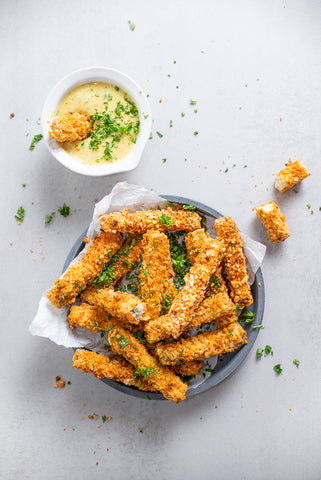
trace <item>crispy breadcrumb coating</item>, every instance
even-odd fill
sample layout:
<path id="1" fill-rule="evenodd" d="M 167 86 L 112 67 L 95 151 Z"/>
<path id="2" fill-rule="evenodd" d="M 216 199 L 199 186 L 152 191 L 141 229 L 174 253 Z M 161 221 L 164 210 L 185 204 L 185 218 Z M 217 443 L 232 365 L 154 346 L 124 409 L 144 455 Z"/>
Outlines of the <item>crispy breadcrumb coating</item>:
<path id="1" fill-rule="evenodd" d="M 156 354 L 159 358 L 161 363 L 165 365 L 176 365 L 180 362 L 184 361 L 201 360 L 208 358 L 214 355 L 219 355 L 233 351 L 243 344 L 247 343 L 247 338 L 245 330 L 241 326 L 238 321 L 227 327 L 208 332 L 202 333 L 186 339 L 181 339 L 175 342 L 163 345 L 158 343 L 155 348 Z"/>
<path id="2" fill-rule="evenodd" d="M 119 251 L 115 253 L 106 266 L 102 270 L 97 278 L 93 280 L 92 284 L 96 285 L 99 288 L 105 288 L 112 287 L 123 277 L 132 270 L 141 259 L 142 251 L 142 238 L 138 237 L 128 236 L 125 242 Z"/>
<path id="3" fill-rule="evenodd" d="M 176 374 L 181 375 L 188 375 L 186 376 L 194 375 L 198 375 L 203 365 L 201 361 L 197 360 L 193 360 L 193 361 L 180 363 L 180 365 L 172 366 L 172 369 Z"/>
<path id="4" fill-rule="evenodd" d="M 159 391 L 169 400 L 178 403 L 186 398 L 187 385 L 181 381 L 179 377 L 174 374 L 168 367 L 160 366 L 156 360 L 148 351 L 144 345 L 125 329 L 116 327 L 109 332 L 108 339 L 111 346 L 114 352 L 121 355 L 135 367 L 135 372 L 136 376 L 140 376 L 142 383 L 147 379 L 154 389 Z"/>
<path id="5" fill-rule="evenodd" d="M 67 320 L 69 327 L 72 329 L 76 327 L 80 327 L 88 329 L 94 332 L 105 331 L 112 327 L 116 324 L 130 330 L 133 328 L 133 325 L 126 321 L 127 320 L 123 321 L 114 317 L 112 317 L 108 314 L 101 307 L 94 305 L 90 305 L 87 303 L 83 303 L 80 305 L 73 305 L 71 306 Z"/>
<path id="6" fill-rule="evenodd" d="M 219 240 L 214 239 L 210 248 L 203 251 L 184 278 L 185 284 L 175 298 L 167 315 L 162 316 L 149 322 L 145 327 L 146 338 L 149 343 L 154 343 L 170 336 L 177 339 L 183 331 L 187 328 L 190 322 L 190 318 L 203 299 L 210 279 L 212 275 L 218 268 L 225 250 L 223 243 Z"/>
<path id="7" fill-rule="evenodd" d="M 138 324 L 146 310 L 145 304 L 137 297 L 132 294 L 111 289 L 100 289 L 98 292 L 91 288 L 82 292 L 81 297 L 84 300 L 93 305 L 97 305 L 111 315 L 123 321 L 126 321 L 133 324 Z"/>
<path id="8" fill-rule="evenodd" d="M 144 320 L 146 320 L 160 316 L 162 306 L 162 302 L 166 294 L 172 290 L 173 299 L 177 291 L 173 283 L 175 275 L 173 270 L 168 237 L 163 233 L 156 230 L 149 230 L 143 237 L 143 248 L 142 263 L 139 274 L 138 296 L 146 303 L 146 311 L 144 315 Z"/>
<path id="9" fill-rule="evenodd" d="M 286 222 L 286 218 L 284 214 L 282 214 L 278 206 L 272 201 L 254 208 L 256 214 L 262 223 L 265 227 L 267 231 L 268 240 L 273 243 L 275 243 L 286 240 L 290 236 L 290 232 L 287 226 Z"/>
<path id="10" fill-rule="evenodd" d="M 83 114 L 75 112 L 65 112 L 67 113 L 62 113 L 56 116 L 52 122 L 49 129 L 49 136 L 55 140 L 60 143 L 67 142 L 72 142 L 83 139 L 87 138 L 90 134 L 93 128 L 92 124 L 87 114 Z"/>
<path id="11" fill-rule="evenodd" d="M 117 231 L 122 233 L 141 234 L 145 233 L 149 230 L 158 230 L 163 232 L 170 231 L 181 231 L 179 230 L 191 231 L 200 228 L 201 217 L 196 213 L 190 211 L 180 210 L 174 210 L 170 208 L 168 208 L 161 210 L 148 210 L 144 211 L 130 212 L 126 209 L 120 212 L 114 212 L 109 214 L 101 215 L 100 220 L 102 229 L 106 231 Z"/>
<path id="12" fill-rule="evenodd" d="M 203 250 L 210 247 L 213 240 L 207 232 L 206 234 L 204 228 L 198 229 L 193 231 L 186 234 L 185 238 L 185 242 L 188 254 L 189 260 L 193 265 Z"/>
<path id="13" fill-rule="evenodd" d="M 231 217 L 220 217 L 215 222 L 214 227 L 217 232 L 219 238 L 224 242 L 226 250 L 223 261 L 230 288 L 230 295 L 234 303 L 242 307 L 248 306 L 253 303 L 253 299 L 250 286 L 248 282 L 248 276 L 246 266 L 246 259 L 243 250 L 243 243 L 235 222 L 233 221 Z"/>
<path id="14" fill-rule="evenodd" d="M 73 367 L 81 370 L 87 373 L 92 373 L 97 378 L 108 378 L 115 381 L 121 382 L 128 386 L 134 386 L 140 390 L 149 391 L 153 391 L 153 386 L 145 382 L 141 382 L 135 379 L 135 370 L 133 366 L 118 355 L 110 355 L 108 356 L 91 351 L 83 350 L 78 349 L 73 357 Z"/>
<path id="15" fill-rule="evenodd" d="M 224 323 L 226 318 L 234 314 L 235 314 L 235 306 L 229 297 L 226 291 L 223 291 L 216 294 L 210 296 L 203 300 L 199 307 L 190 318 L 190 328 L 196 327 L 201 325 L 205 323 L 209 323 L 213 321 L 220 326 Z"/>
<path id="16" fill-rule="evenodd" d="M 122 237 L 119 233 L 107 232 L 101 232 L 100 236 L 95 238 L 86 251 L 82 259 L 70 266 L 61 278 L 56 281 L 54 287 L 48 292 L 47 296 L 50 301 L 57 309 L 63 306 L 74 302 L 79 292 L 83 290 L 89 282 L 97 276 L 104 266 L 106 262 L 121 246 L 123 242 Z"/>
<path id="17" fill-rule="evenodd" d="M 300 160 L 294 162 L 290 161 L 284 165 L 287 166 L 281 170 L 277 175 L 275 181 L 275 188 L 281 193 L 285 192 L 301 182 L 304 179 L 310 176 L 310 172 L 303 166 Z"/>

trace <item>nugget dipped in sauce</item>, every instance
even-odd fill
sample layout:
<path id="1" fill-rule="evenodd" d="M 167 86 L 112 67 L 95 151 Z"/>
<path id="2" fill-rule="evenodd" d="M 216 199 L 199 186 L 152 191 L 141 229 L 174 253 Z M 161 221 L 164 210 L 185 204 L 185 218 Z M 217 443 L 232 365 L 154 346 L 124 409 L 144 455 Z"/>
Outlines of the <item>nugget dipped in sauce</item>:
<path id="1" fill-rule="evenodd" d="M 60 143 L 67 142 L 72 142 L 83 139 L 87 138 L 90 134 L 93 128 L 92 124 L 88 115 L 80 113 L 74 112 L 65 112 L 67 113 L 62 113 L 56 116 L 50 126 L 49 132 L 49 136 L 55 140 Z"/>

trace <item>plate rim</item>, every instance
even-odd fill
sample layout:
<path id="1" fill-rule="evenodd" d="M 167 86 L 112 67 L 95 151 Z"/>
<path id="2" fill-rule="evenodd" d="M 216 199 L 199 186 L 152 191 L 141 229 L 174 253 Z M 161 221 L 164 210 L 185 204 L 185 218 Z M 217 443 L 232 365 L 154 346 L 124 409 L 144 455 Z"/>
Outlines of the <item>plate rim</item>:
<path id="1" fill-rule="evenodd" d="M 206 380 L 196 387 L 189 387 L 186 393 L 186 398 L 193 397 L 211 389 L 228 378 L 244 361 L 253 347 L 260 330 L 259 328 L 251 329 L 251 334 L 248 338 L 248 343 L 239 347 L 234 355 L 226 365 L 216 372 L 214 371 Z M 260 266 L 255 274 L 255 278 L 252 287 L 257 289 L 256 302 L 256 312 L 255 320 L 251 323 L 251 327 L 262 325 L 264 315 L 265 299 L 265 289 L 263 275 Z M 129 395 L 144 399 L 153 400 L 166 400 L 161 393 L 147 392 L 139 390 L 135 387 L 122 384 L 107 378 L 102 378 L 101 381 L 113 388 Z M 193 205 L 198 209 L 217 218 L 224 215 L 211 207 L 200 202 L 184 197 L 172 195 L 165 195 L 159 194 L 160 197 L 170 202 L 176 203 Z M 74 243 L 69 252 L 64 263 L 62 272 L 65 272 L 71 262 L 82 249 L 84 245 L 83 239 L 86 235 L 89 227 L 88 225 L 83 232 Z"/>

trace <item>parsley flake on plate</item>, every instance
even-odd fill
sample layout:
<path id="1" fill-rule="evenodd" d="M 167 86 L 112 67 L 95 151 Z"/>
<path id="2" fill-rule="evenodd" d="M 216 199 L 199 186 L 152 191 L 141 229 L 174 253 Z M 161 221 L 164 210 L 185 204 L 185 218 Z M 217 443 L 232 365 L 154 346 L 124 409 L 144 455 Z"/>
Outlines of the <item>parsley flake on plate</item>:
<path id="1" fill-rule="evenodd" d="M 274 366 L 273 369 L 277 374 L 282 374 L 280 373 L 284 370 L 282 369 L 280 364 L 278 364 Z"/>
<path id="2" fill-rule="evenodd" d="M 38 135 L 34 135 L 33 139 L 30 145 L 29 150 L 34 150 L 36 145 L 36 143 L 38 143 L 43 137 L 43 135 L 41 134 L 36 134 Z"/>
<path id="3" fill-rule="evenodd" d="M 63 216 L 65 217 L 69 216 L 70 211 L 70 207 L 68 206 L 64 203 L 63 206 L 58 208 L 58 212 Z"/>
<path id="4" fill-rule="evenodd" d="M 21 205 L 17 210 L 17 212 L 15 216 L 15 218 L 18 222 L 22 222 L 24 220 L 25 210 Z"/>
<path id="5" fill-rule="evenodd" d="M 135 29 L 135 24 L 130 20 L 128 20 L 128 24 L 129 24 L 131 30 L 134 31 Z"/>

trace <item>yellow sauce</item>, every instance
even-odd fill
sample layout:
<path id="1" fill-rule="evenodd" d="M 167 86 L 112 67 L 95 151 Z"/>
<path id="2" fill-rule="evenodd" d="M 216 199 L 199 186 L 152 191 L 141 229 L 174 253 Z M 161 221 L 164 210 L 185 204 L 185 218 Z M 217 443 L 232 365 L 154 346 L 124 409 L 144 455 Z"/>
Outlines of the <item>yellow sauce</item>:
<path id="1" fill-rule="evenodd" d="M 126 91 L 112 83 L 92 82 L 80 86 L 72 90 L 63 98 L 58 107 L 56 114 L 68 112 L 73 112 L 84 113 L 91 117 L 93 124 L 93 131 L 89 137 L 83 140 L 70 143 L 66 142 L 62 144 L 62 148 L 73 157 L 83 163 L 93 165 L 99 165 L 114 162 L 125 158 L 135 145 L 139 130 L 139 114 L 138 109 Z M 105 118 L 110 119 L 111 130 L 116 129 L 116 131 L 111 131 L 107 138 L 101 138 L 107 135 L 110 130 L 107 129 L 103 126 Z"/>

